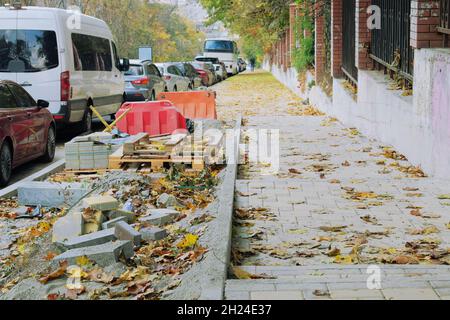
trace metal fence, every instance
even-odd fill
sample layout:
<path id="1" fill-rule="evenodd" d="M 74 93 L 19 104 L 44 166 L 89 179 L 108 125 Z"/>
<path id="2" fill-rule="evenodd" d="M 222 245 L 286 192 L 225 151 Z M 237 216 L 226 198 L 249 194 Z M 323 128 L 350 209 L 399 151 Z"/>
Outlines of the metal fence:
<path id="1" fill-rule="evenodd" d="M 355 55 L 356 55 L 355 46 L 356 22 L 355 24 L 356 10 L 356 0 L 344 0 L 343 3 L 343 53 L 342 70 L 349 79 L 356 84 L 358 79 L 358 70 L 356 66 Z"/>
<path id="2" fill-rule="evenodd" d="M 450 32 L 450 0 L 440 0 L 440 23 L 438 29 L 438 31 L 444 34 L 444 47 L 446 47 L 450 44 L 448 43 Z"/>
<path id="3" fill-rule="evenodd" d="M 414 52 L 410 44 L 410 22 L 411 0 L 372 0 L 372 4 L 381 7 L 381 29 L 372 29 L 371 53 L 370 57 L 378 63 L 391 70 L 399 74 L 412 82 L 413 76 L 413 70 Z"/>

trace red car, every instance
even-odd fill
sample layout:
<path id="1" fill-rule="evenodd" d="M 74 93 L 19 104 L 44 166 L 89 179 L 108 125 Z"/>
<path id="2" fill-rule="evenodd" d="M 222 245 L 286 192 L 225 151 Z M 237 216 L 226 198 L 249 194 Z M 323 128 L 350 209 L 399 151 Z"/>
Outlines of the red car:
<path id="1" fill-rule="evenodd" d="M 5 187 L 11 178 L 12 169 L 26 162 L 39 158 L 47 162 L 51 162 L 54 158 L 56 146 L 56 136 L 55 123 L 50 112 L 46 109 L 49 105 L 48 101 L 41 100 L 35 101 L 22 87 L 15 83 L 10 81 L 0 81 L 0 187 Z"/>

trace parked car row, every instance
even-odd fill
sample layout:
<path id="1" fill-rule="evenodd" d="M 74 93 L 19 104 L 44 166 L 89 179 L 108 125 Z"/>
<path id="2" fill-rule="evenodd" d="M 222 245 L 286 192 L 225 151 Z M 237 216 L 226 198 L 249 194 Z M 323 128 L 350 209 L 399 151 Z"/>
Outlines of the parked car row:
<path id="1" fill-rule="evenodd" d="M 40 7 L 22 7 L 17 3 L 13 6 L 0 7 L 0 108 L 0 187 L 8 183 L 13 168 L 23 163 L 40 157 L 47 161 L 52 161 L 55 153 L 56 130 L 61 127 L 74 129 L 79 132 L 91 132 L 93 116 L 90 106 L 94 106 L 101 116 L 115 115 L 124 101 L 137 101 L 154 100 L 162 91 L 184 91 L 193 90 L 201 86 L 210 86 L 245 69 L 245 64 L 237 60 L 237 46 L 234 41 L 222 40 L 206 41 L 203 56 L 199 56 L 193 61 L 155 63 L 151 61 L 131 60 L 119 57 L 117 47 L 110 29 L 104 21 L 83 14 L 79 15 L 79 26 L 75 28 L 67 23 L 73 16 L 73 11 L 54 8 Z"/>

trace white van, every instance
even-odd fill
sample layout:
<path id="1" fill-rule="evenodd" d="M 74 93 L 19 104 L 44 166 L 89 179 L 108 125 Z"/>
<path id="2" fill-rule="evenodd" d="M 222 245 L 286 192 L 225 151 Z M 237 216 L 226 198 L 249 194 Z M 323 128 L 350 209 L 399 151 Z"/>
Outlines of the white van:
<path id="1" fill-rule="evenodd" d="M 54 8 L 32 7 L 0 7 L 0 80 L 11 80 L 20 84 L 36 99 L 49 100 L 49 108 L 58 124 L 80 123 L 77 129 L 90 132 L 92 116 L 89 106 L 94 105 L 102 116 L 116 113 L 123 101 L 124 91 L 124 80 L 122 72 L 129 68 L 129 61 L 124 58 L 122 63 L 117 54 L 117 50 L 110 29 L 104 21 L 72 11 Z"/>
<path id="2" fill-rule="evenodd" d="M 225 64 L 227 71 L 228 75 L 233 75 L 237 74 L 239 70 L 238 66 L 238 62 L 239 52 L 238 47 L 235 41 L 227 39 L 219 38 L 215 38 L 213 39 L 207 39 L 204 43 L 204 51 L 203 56 L 208 57 L 213 57 L 218 59 Z"/>

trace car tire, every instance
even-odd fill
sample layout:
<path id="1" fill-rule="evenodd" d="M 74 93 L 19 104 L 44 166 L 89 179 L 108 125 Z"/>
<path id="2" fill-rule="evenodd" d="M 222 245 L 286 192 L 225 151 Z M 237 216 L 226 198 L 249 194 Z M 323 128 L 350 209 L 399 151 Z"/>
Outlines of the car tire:
<path id="1" fill-rule="evenodd" d="M 12 153 L 11 148 L 8 143 L 4 143 L 1 148 L 0 151 L 0 187 L 5 187 L 9 182 L 11 177 L 12 171 Z"/>
<path id="2" fill-rule="evenodd" d="M 50 127 L 48 131 L 46 147 L 44 155 L 42 157 L 42 161 L 47 162 L 51 162 L 54 160 L 56 148 L 56 135 L 54 127 Z"/>
<path id="3" fill-rule="evenodd" d="M 85 114 L 82 121 L 81 130 L 82 133 L 90 133 L 92 130 L 92 113 L 90 110 L 86 110 Z"/>

